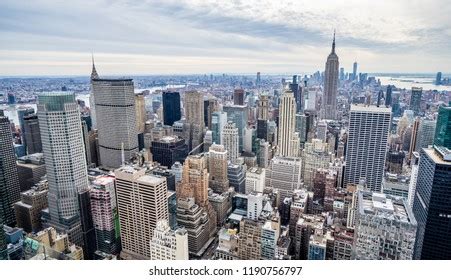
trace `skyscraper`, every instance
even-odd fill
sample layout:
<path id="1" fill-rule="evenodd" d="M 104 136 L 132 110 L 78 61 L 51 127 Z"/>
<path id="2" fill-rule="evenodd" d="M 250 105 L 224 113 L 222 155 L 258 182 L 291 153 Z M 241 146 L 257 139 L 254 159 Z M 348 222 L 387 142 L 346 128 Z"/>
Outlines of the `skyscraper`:
<path id="1" fill-rule="evenodd" d="M 92 215 L 97 239 L 97 249 L 108 254 L 118 254 L 121 248 L 120 241 L 119 219 L 116 198 L 115 180 L 114 177 L 108 176 L 101 176 L 92 182 L 90 189 L 91 207 Z"/>
<path id="2" fill-rule="evenodd" d="M 230 106 L 223 106 L 223 111 L 228 114 L 227 115 L 227 120 L 230 121 L 234 122 L 237 128 L 238 128 L 239 144 L 239 151 L 240 153 L 243 149 L 243 139 L 244 129 L 248 124 L 248 107 L 244 105 L 232 105 Z"/>
<path id="3" fill-rule="evenodd" d="M 78 245 L 83 244 L 83 240 L 79 205 L 78 198 L 78 194 L 88 189 L 88 180 L 85 153 L 81 125 L 80 113 L 76 102 L 74 93 L 66 92 L 51 92 L 38 95 L 38 116 L 49 188 L 48 199 L 49 224 L 59 231 L 68 232 L 69 240 Z"/>
<path id="4" fill-rule="evenodd" d="M 293 82 L 289 84 L 289 88 L 293 93 L 293 94 L 295 101 L 296 107 L 295 105 L 295 110 L 296 112 L 300 112 L 301 111 L 302 101 L 302 89 L 299 84 L 298 81 L 298 77 L 299 76 L 295 75 L 293 77 Z"/>
<path id="5" fill-rule="evenodd" d="M 451 107 L 443 107 L 443 106 L 439 108 L 439 109 L 434 140 L 434 145 L 443 146 L 449 149 L 451 149 Z"/>
<path id="6" fill-rule="evenodd" d="M 0 222 L 0 261 L 3 260 L 7 260 L 8 258 L 7 244 L 4 231 L 3 225 L 4 224 Z"/>
<path id="7" fill-rule="evenodd" d="M 25 136 L 26 129 L 25 124 L 25 117 L 29 116 L 34 114 L 35 112 L 34 108 L 26 107 L 22 107 L 22 106 L 18 108 L 17 113 L 20 126 L 21 133 L 23 144 L 25 147 L 26 152 L 27 150 L 27 144 Z"/>
<path id="8" fill-rule="evenodd" d="M 416 189 L 413 206 L 413 212 L 418 223 L 418 229 L 416 239 L 414 254 L 414 259 L 426 259 L 431 260 L 444 259 L 451 259 L 451 229 L 449 226 L 449 221 L 451 214 L 451 205 L 449 202 L 451 199 L 451 152 L 447 148 L 435 146 L 432 148 L 425 148 L 421 150 L 418 172 Z"/>
<path id="9" fill-rule="evenodd" d="M 129 166 L 124 166 L 115 170 L 116 180 L 116 189 L 122 247 L 121 257 L 128 259 L 150 259 L 151 255 L 150 248 L 150 242 L 152 238 L 154 230 L 157 226 L 157 222 L 163 219 L 169 220 L 166 179 L 163 177 L 147 175 L 144 168 Z"/>
<path id="10" fill-rule="evenodd" d="M 344 186 L 350 183 L 354 184 L 358 184 L 362 178 L 365 178 L 370 189 L 377 192 L 381 190 L 381 185 L 384 171 L 386 150 L 391 118 L 391 109 L 373 106 L 351 105 L 349 127 L 349 133 L 347 143 L 346 164 L 344 180 Z"/>
<path id="11" fill-rule="evenodd" d="M 292 91 L 285 91 L 280 100 L 279 111 L 279 118 L 278 145 L 278 156 L 285 156 L 289 157 L 298 156 L 299 148 L 299 139 L 298 135 L 295 131 L 295 120 L 296 108 L 295 99 Z"/>
<path id="12" fill-rule="evenodd" d="M 163 115 L 164 125 L 168 125 L 172 126 L 173 125 L 175 121 L 181 120 L 180 96 L 179 92 L 171 91 L 163 91 L 162 98 L 163 111 Z"/>
<path id="13" fill-rule="evenodd" d="M 336 119 L 336 110 L 337 90 L 338 86 L 339 64 L 339 60 L 337 55 L 335 52 L 335 32 L 332 45 L 332 50 L 327 59 L 325 68 L 324 91 L 324 98 L 322 106 L 322 109 L 324 112 L 325 119 Z"/>
<path id="14" fill-rule="evenodd" d="M 435 83 L 436 85 L 440 85 L 441 84 L 442 76 L 442 72 L 437 72 Z"/>
<path id="15" fill-rule="evenodd" d="M 357 76 L 357 66 L 358 66 L 357 62 L 354 62 L 353 65 L 353 67 L 352 80 L 356 80 Z"/>
<path id="16" fill-rule="evenodd" d="M 260 120 L 268 120 L 269 99 L 269 98 L 267 94 L 261 94 L 259 97 L 257 105 L 257 119 Z"/>
<path id="17" fill-rule="evenodd" d="M 27 150 L 27 154 L 42 153 L 42 144 L 39 126 L 39 122 L 36 114 L 30 114 L 23 117 L 24 127 L 23 136 L 25 141 Z"/>
<path id="18" fill-rule="evenodd" d="M 433 120 L 422 118 L 419 122 L 414 151 L 420 152 L 422 148 L 426 148 L 430 145 L 434 145 L 434 137 L 436 130 L 436 120 Z"/>
<path id="19" fill-rule="evenodd" d="M 385 106 L 388 107 L 392 105 L 392 86 L 390 85 L 387 86 L 385 102 Z"/>
<path id="20" fill-rule="evenodd" d="M 18 173 L 16 163 L 16 161 L 12 139 L 11 127 L 9 119 L 3 115 L 3 111 L 0 110 L 0 225 L 6 224 L 7 225 L 14 225 L 16 221 L 14 211 L 13 204 L 20 200 L 20 189 Z M 3 227 L 0 230 L 3 231 Z"/>
<path id="21" fill-rule="evenodd" d="M 187 122 L 190 126 L 190 130 L 189 149 L 191 150 L 195 148 L 203 142 L 204 116 L 204 105 L 203 94 L 199 92 L 195 91 L 189 91 L 185 93 L 184 99 L 184 103 L 185 117 Z"/>
<path id="22" fill-rule="evenodd" d="M 233 97 L 234 105 L 244 105 L 244 95 L 245 93 L 243 89 L 235 89 L 234 92 Z"/>
<path id="23" fill-rule="evenodd" d="M 227 154 L 229 153 L 225 149 L 223 145 L 212 144 L 209 149 L 208 162 L 209 166 L 208 171 L 209 169 L 209 183 L 210 187 L 216 192 L 221 193 L 226 192 L 229 188 L 229 181 L 227 175 L 228 159 Z"/>
<path id="24" fill-rule="evenodd" d="M 415 116 L 417 116 L 420 114 L 421 110 L 421 104 L 422 92 L 422 88 L 414 87 L 413 86 L 411 91 L 410 106 L 410 110 L 412 110 L 413 111 Z"/>
<path id="25" fill-rule="evenodd" d="M 211 127 L 212 135 L 212 142 L 218 144 L 222 144 L 223 140 L 222 139 L 224 126 L 227 124 L 227 113 L 217 111 L 217 112 L 212 113 L 212 123 Z"/>
<path id="26" fill-rule="evenodd" d="M 239 138 L 238 133 L 239 133 L 238 129 L 233 122 L 230 121 L 224 126 L 223 131 L 223 145 L 228 153 L 227 154 L 228 160 L 232 162 L 233 163 L 235 163 L 239 155 Z"/>
<path id="27" fill-rule="evenodd" d="M 209 175 L 207 169 L 207 160 L 205 154 L 192 155 L 187 158 L 183 166 L 182 182 L 177 187 L 177 221 L 178 225 L 183 226 L 187 229 L 189 242 L 189 251 L 194 254 L 198 254 L 207 242 L 213 235 L 216 231 L 217 217 L 216 213 L 208 200 L 208 183 Z"/>
<path id="28" fill-rule="evenodd" d="M 122 149 L 127 162 L 138 150 L 138 135 L 136 121 L 136 116 L 134 88 L 132 79 L 95 79 L 92 81 L 97 123 L 100 158 L 100 163 L 103 167 L 115 169 L 122 165 Z"/>

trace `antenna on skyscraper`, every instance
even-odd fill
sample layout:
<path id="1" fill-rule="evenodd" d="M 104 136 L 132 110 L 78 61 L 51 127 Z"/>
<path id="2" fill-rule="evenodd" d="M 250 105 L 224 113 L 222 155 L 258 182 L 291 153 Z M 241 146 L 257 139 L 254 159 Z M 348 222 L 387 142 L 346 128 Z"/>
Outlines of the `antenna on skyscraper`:
<path id="1" fill-rule="evenodd" d="M 125 160 L 124 149 L 124 144 L 122 141 L 121 146 L 121 158 L 122 166 L 126 165 L 125 164 Z"/>

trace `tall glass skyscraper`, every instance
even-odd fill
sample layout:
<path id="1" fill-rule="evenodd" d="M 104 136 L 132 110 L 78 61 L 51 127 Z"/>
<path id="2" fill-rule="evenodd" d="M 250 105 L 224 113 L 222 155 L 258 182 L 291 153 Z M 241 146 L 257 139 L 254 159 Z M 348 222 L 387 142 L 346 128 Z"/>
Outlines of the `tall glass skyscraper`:
<path id="1" fill-rule="evenodd" d="M 0 111 L 0 224 L 6 224 L 8 225 L 15 224 L 16 221 L 13 206 L 14 203 L 20 200 L 20 190 L 18 174 L 12 139 L 11 127 L 9 119 L 3 115 L 3 111 Z"/>
<path id="2" fill-rule="evenodd" d="M 83 245 L 83 238 L 79 205 L 78 194 L 88 189 L 88 181 L 86 161 L 82 132 L 80 114 L 74 93 L 68 92 L 49 92 L 38 95 L 38 116 L 49 188 L 48 197 L 48 224 L 54 227 L 59 231 L 67 232 L 70 241 L 78 245 Z"/>
<path id="3" fill-rule="evenodd" d="M 451 259 L 451 229 L 450 225 L 451 209 L 451 170 L 451 153 L 447 148 L 434 146 L 434 148 L 422 149 L 420 157 L 416 189 L 413 206 L 413 212 L 418 223 L 418 228 L 414 253 L 414 259 L 428 259 L 432 260 L 443 259 Z"/>
<path id="4" fill-rule="evenodd" d="M 163 115 L 164 125 L 168 125 L 172 126 L 173 125 L 175 121 L 177 121 L 181 119 L 180 97 L 180 96 L 179 92 L 169 91 L 164 91 L 162 95 L 163 111 Z"/>
<path id="5" fill-rule="evenodd" d="M 449 149 L 451 149 L 451 107 L 440 107 L 436 125 L 434 144 L 434 145 L 443 146 Z"/>

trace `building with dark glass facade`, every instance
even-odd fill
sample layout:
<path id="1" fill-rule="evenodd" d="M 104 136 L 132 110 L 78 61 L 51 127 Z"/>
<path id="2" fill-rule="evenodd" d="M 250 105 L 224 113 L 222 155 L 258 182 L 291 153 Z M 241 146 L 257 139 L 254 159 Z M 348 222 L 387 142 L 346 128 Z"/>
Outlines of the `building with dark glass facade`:
<path id="1" fill-rule="evenodd" d="M 183 162 L 187 156 L 189 151 L 188 152 L 188 147 L 184 139 L 177 136 L 166 136 L 156 141 L 152 141 L 151 147 L 151 151 L 153 158 L 153 160 L 159 163 L 163 166 L 169 167 L 173 165 L 176 161 Z"/>
<path id="2" fill-rule="evenodd" d="M 171 126 L 175 123 L 173 122 L 180 120 L 181 118 L 180 100 L 180 96 L 179 92 L 168 91 L 164 91 L 162 95 L 163 111 L 164 125 L 168 125 Z"/>
<path id="3" fill-rule="evenodd" d="M 434 145 L 443 146 L 449 149 L 451 149 L 451 107 L 440 107 L 436 125 L 436 128 L 434 141 Z"/>
<path id="4" fill-rule="evenodd" d="M 422 88 L 414 87 L 412 87 L 410 103 L 410 108 L 413 112 L 414 111 L 415 116 L 419 115 L 421 111 L 421 104 L 422 92 Z"/>
<path id="5" fill-rule="evenodd" d="M 414 259 L 427 259 L 431 260 L 442 259 L 451 259 L 451 229 L 450 225 L 451 211 L 451 151 L 443 147 L 434 146 L 434 148 L 426 148 L 421 151 L 418 172 L 416 191 L 413 206 L 413 212 L 418 224 L 418 228 L 414 252 Z"/>

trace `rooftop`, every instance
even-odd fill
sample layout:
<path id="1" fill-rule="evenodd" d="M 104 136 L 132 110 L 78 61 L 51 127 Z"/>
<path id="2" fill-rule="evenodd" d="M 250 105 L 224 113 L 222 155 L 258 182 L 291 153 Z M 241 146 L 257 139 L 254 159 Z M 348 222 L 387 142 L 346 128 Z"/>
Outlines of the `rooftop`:
<path id="1" fill-rule="evenodd" d="M 391 108 L 383 107 L 384 106 L 378 107 L 374 105 L 368 105 L 370 106 L 363 104 L 352 104 L 351 107 L 350 111 L 359 112 L 364 112 L 383 113 L 391 113 Z"/>
<path id="2" fill-rule="evenodd" d="M 150 175 L 143 175 L 145 176 L 141 176 L 138 180 L 138 182 L 141 182 L 153 185 L 157 185 L 166 182 L 166 181 L 165 177 L 156 176 Z"/>
<path id="3" fill-rule="evenodd" d="M 375 193 L 368 191 L 364 191 L 360 190 L 358 194 L 359 212 L 362 215 L 372 215 L 391 220 L 396 220 L 401 222 L 408 223 L 416 224 L 416 221 L 410 209 L 406 205 L 404 199 L 397 197 L 380 193 Z"/>

